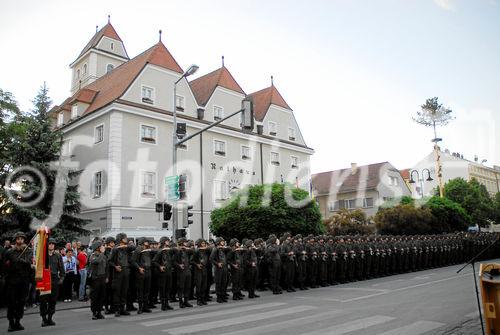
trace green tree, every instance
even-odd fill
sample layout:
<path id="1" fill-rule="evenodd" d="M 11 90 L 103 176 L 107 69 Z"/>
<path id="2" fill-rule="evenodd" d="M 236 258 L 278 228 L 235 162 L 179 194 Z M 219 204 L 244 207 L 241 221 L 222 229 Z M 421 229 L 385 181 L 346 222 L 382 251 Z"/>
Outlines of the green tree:
<path id="1" fill-rule="evenodd" d="M 308 192 L 288 184 L 280 184 L 276 183 L 269 185 L 257 185 L 251 186 L 237 193 L 222 207 L 212 211 L 210 229 L 217 236 L 221 236 L 227 239 L 235 237 L 240 239 L 245 238 L 251 238 L 266 237 L 270 234 L 280 234 L 287 232 L 294 234 L 319 234 L 323 232 L 323 227 L 321 223 L 321 216 L 318 204 L 310 198 Z M 294 201 L 301 202 L 302 206 L 290 206 L 285 199 L 288 191 Z"/>
<path id="2" fill-rule="evenodd" d="M 9 154 L 8 159 L 9 166 L 13 168 L 28 166 L 34 168 L 40 172 L 43 178 L 34 173 L 23 171 L 24 177 L 20 181 L 24 194 L 30 194 L 21 201 L 30 201 L 42 194 L 43 196 L 39 202 L 30 207 L 26 207 L 9 201 L 5 203 L 3 219 L 7 224 L 0 226 L 0 232 L 4 235 L 10 235 L 13 231 L 20 230 L 27 232 L 30 230 L 29 226 L 34 217 L 42 221 L 47 218 L 51 210 L 54 197 L 55 182 L 57 172 L 51 167 L 51 163 L 58 161 L 62 142 L 62 133 L 52 128 L 51 122 L 48 112 L 52 103 L 48 95 L 48 88 L 44 85 L 40 89 L 33 102 L 34 107 L 30 114 L 20 120 L 24 130 L 17 140 L 9 143 L 7 150 Z M 59 224 L 53 230 L 53 236 L 62 240 L 89 233 L 83 226 L 89 222 L 78 217 L 80 209 L 78 186 L 74 184 L 75 178 L 81 172 L 77 171 L 70 171 L 66 177 L 69 181 L 64 198 L 63 211 Z M 42 180 L 46 181 L 47 188 L 46 192 L 42 193 Z"/>
<path id="3" fill-rule="evenodd" d="M 473 224 L 477 224 L 481 227 L 486 227 L 495 220 L 494 215 L 494 204 L 485 186 L 481 184 L 474 178 L 469 181 L 466 181 L 462 178 L 456 178 L 447 182 L 444 187 L 445 193 L 445 197 L 459 204 L 470 216 Z"/>
<path id="4" fill-rule="evenodd" d="M 496 224 L 500 224 L 500 192 L 497 192 L 494 199 L 494 220 Z"/>
<path id="5" fill-rule="evenodd" d="M 380 208 L 374 218 L 377 229 L 380 234 L 403 235 L 428 234 L 432 232 L 432 225 L 434 218 L 433 214 L 429 208 L 418 208 L 410 204 L 401 204 L 396 206 L 388 208 Z"/>
<path id="6" fill-rule="evenodd" d="M 341 235 L 372 234 L 375 230 L 374 224 L 369 224 L 365 212 L 360 209 L 350 210 L 346 209 L 342 209 L 335 213 L 327 219 L 323 221 L 327 233 L 334 236 Z"/>
<path id="7" fill-rule="evenodd" d="M 433 233 L 446 233 L 458 231 L 465 231 L 471 225 L 471 217 L 459 204 L 447 198 L 442 198 L 438 196 L 432 196 L 424 206 L 424 208 L 429 208 L 433 216 L 433 219 L 430 225 Z"/>

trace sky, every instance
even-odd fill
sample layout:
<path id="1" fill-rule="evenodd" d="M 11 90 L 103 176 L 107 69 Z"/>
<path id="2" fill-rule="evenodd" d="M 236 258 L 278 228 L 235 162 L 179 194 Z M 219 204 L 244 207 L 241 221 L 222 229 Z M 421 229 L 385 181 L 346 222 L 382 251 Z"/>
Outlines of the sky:
<path id="1" fill-rule="evenodd" d="M 476 155 L 488 165 L 500 165 L 500 0 L 274 0 L 221 0 L 75 1 L 3 0 L 0 9 L 0 88 L 12 92 L 23 109 L 30 110 L 32 99 L 43 82 L 47 83 L 54 103 L 60 103 L 70 94 L 70 65 L 95 32 L 95 27 L 106 25 L 108 13 L 113 25 L 124 42 L 129 56 L 133 57 L 158 42 L 158 29 L 163 29 L 163 41 L 184 70 L 193 62 L 201 67 L 196 76 L 205 74 L 221 67 L 221 56 L 225 55 L 225 64 L 247 94 L 269 86 L 272 74 L 276 86 L 293 110 L 307 145 L 315 150 L 310 162 L 313 173 L 349 167 L 352 162 L 360 165 L 388 161 L 400 169 L 412 167 L 432 150 L 432 130 L 414 123 L 412 118 L 427 98 L 436 97 L 454 112 L 456 119 L 437 133 L 443 140 L 441 146 L 472 160 Z"/>

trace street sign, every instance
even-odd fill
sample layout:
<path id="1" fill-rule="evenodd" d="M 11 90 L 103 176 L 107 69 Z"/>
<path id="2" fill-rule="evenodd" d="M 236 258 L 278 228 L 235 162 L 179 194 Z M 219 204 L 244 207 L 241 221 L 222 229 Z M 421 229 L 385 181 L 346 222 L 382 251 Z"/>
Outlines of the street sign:
<path id="1" fill-rule="evenodd" d="M 179 200 L 180 196 L 179 189 L 179 176 L 169 176 L 165 177 L 165 186 L 166 198 L 170 201 L 175 201 Z"/>

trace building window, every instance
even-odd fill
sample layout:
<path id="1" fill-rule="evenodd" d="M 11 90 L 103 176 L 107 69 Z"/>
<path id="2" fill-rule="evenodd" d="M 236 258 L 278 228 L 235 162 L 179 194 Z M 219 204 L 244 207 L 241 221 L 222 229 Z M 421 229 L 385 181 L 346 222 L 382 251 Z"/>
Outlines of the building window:
<path id="1" fill-rule="evenodd" d="M 339 202 L 337 201 L 333 201 L 335 202 L 329 202 L 328 204 L 328 208 L 330 212 L 333 212 L 338 210 L 338 206 Z"/>
<path id="2" fill-rule="evenodd" d="M 142 102 L 150 104 L 153 104 L 154 102 L 154 89 L 150 87 L 144 86 L 142 86 Z"/>
<path id="3" fill-rule="evenodd" d="M 227 185 L 226 181 L 224 181 L 214 180 L 214 199 L 219 201 L 227 199 L 228 193 Z"/>
<path id="4" fill-rule="evenodd" d="M 93 196 L 94 198 L 98 198 L 102 196 L 102 171 L 101 171 L 94 173 L 93 184 Z"/>
<path id="5" fill-rule="evenodd" d="M 295 156 L 291 156 L 291 168 L 297 169 L 298 167 L 299 162 L 298 157 Z"/>
<path id="6" fill-rule="evenodd" d="M 277 124 L 275 122 L 271 122 L 271 120 L 268 124 L 269 130 L 269 135 L 274 136 L 278 135 L 277 134 Z"/>
<path id="7" fill-rule="evenodd" d="M 76 119 L 78 116 L 78 106 L 79 105 L 76 104 L 72 105 L 71 114 L 71 119 Z"/>
<path id="8" fill-rule="evenodd" d="M 177 95 L 176 96 L 176 106 L 177 110 L 183 111 L 185 107 L 185 100 L 183 96 Z"/>
<path id="9" fill-rule="evenodd" d="M 388 179 L 389 185 L 392 186 L 397 186 L 399 185 L 399 181 L 397 177 L 389 176 Z"/>
<path id="10" fill-rule="evenodd" d="M 114 50 L 114 42 L 111 42 L 110 45 L 110 49 L 113 50 Z"/>
<path id="11" fill-rule="evenodd" d="M 222 107 L 216 106 L 213 107 L 214 121 L 218 121 L 222 119 L 223 119 L 224 115 L 224 111 Z"/>
<path id="12" fill-rule="evenodd" d="M 84 64 L 83 69 L 83 74 L 84 76 L 87 72 L 87 64 Z"/>
<path id="13" fill-rule="evenodd" d="M 143 142 L 152 144 L 156 144 L 156 127 L 145 125 L 141 125 L 140 141 Z"/>
<path id="14" fill-rule="evenodd" d="M 353 209 L 356 208 L 356 199 L 346 199 L 348 200 L 344 200 L 345 208 L 349 209 Z"/>
<path id="15" fill-rule="evenodd" d="M 373 198 L 369 197 L 371 198 L 364 198 L 363 201 L 363 207 L 366 208 L 370 208 L 374 206 L 374 203 Z"/>
<path id="16" fill-rule="evenodd" d="M 67 139 L 63 141 L 61 148 L 61 155 L 64 157 L 69 157 L 71 153 L 71 141 L 68 139 Z"/>
<path id="17" fill-rule="evenodd" d="M 107 64 L 106 69 L 106 73 L 107 73 L 111 72 L 114 68 L 114 65 L 112 64 Z"/>
<path id="18" fill-rule="evenodd" d="M 146 197 L 155 197 L 156 195 L 156 173 L 152 172 L 142 172 L 141 194 L 141 196 Z"/>
<path id="19" fill-rule="evenodd" d="M 279 157 L 279 153 L 277 152 L 271 152 L 271 157 L 270 161 L 272 165 L 274 165 L 279 166 L 280 164 Z"/>
<path id="20" fill-rule="evenodd" d="M 250 147 L 246 146 L 241 146 L 241 158 L 244 160 L 250 160 L 251 158 L 250 151 Z"/>
<path id="21" fill-rule="evenodd" d="M 224 141 L 214 140 L 214 154 L 220 156 L 225 156 L 226 154 L 226 146 L 225 148 L 226 143 Z"/>
<path id="22" fill-rule="evenodd" d="M 60 112 L 58 115 L 57 120 L 57 124 L 58 126 L 62 126 L 64 122 L 64 116 L 63 112 Z"/>
<path id="23" fill-rule="evenodd" d="M 295 141 L 296 139 L 296 135 L 295 128 L 288 128 L 288 136 L 290 141 Z"/>
<path id="24" fill-rule="evenodd" d="M 80 78 L 80 69 L 78 69 L 77 72 L 77 78 Z"/>
<path id="25" fill-rule="evenodd" d="M 104 129 L 103 125 L 98 125 L 100 126 L 96 126 L 95 129 L 94 134 L 95 144 L 100 143 L 103 141 L 104 133 Z"/>

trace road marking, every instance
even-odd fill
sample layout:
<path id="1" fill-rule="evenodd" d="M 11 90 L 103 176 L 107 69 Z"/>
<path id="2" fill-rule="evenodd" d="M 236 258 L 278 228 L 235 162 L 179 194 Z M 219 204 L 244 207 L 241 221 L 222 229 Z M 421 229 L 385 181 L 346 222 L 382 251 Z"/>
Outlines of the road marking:
<path id="1" fill-rule="evenodd" d="M 424 283 L 409 286 L 392 290 L 389 290 L 385 292 L 374 293 L 374 294 L 358 297 L 345 300 L 342 300 L 343 303 L 366 299 L 390 293 L 392 293 L 406 290 L 420 287 L 430 285 L 455 279 L 460 279 L 471 275 L 471 273 L 467 273 L 469 274 L 466 274 L 450 277 Z"/>
<path id="2" fill-rule="evenodd" d="M 362 288 L 356 288 L 342 287 L 338 287 L 337 290 L 356 290 L 372 292 L 375 291 L 382 292 L 386 292 L 390 290 L 386 289 L 380 289 Z"/>
<path id="3" fill-rule="evenodd" d="M 406 280 L 404 279 L 397 279 L 393 280 L 380 283 L 370 285 L 373 287 L 375 287 L 381 285 L 385 285 L 397 282 L 404 281 Z"/>
<path id="4" fill-rule="evenodd" d="M 379 334 L 380 335 L 420 335 L 430 331 L 441 327 L 445 325 L 444 323 L 435 322 L 427 321 L 418 321 L 409 325 L 398 328 Z"/>
<path id="5" fill-rule="evenodd" d="M 300 299 L 305 299 L 317 301 L 317 300 L 326 301 L 337 302 L 341 302 L 343 301 L 339 299 L 329 298 L 320 298 L 313 296 L 308 297 L 302 296 L 296 296 L 293 298 Z"/>
<path id="6" fill-rule="evenodd" d="M 174 335 L 186 334 L 214 329 L 223 327 L 232 326 L 245 323 L 258 321 L 302 312 L 317 309 L 313 306 L 298 306 L 285 309 L 282 309 L 271 312 L 266 312 L 232 318 L 219 320 L 210 322 L 205 322 L 198 324 L 174 328 L 166 329 L 162 330 L 163 332 L 167 332 Z M 191 316 L 191 321 L 194 319 Z"/>
<path id="7" fill-rule="evenodd" d="M 218 335 L 248 335 L 263 334 L 267 332 L 277 331 L 284 328 L 289 329 L 299 326 L 303 326 L 307 324 L 315 322 L 328 320 L 328 318 L 339 314 L 343 311 L 337 310 L 331 311 L 304 317 L 296 318 L 289 320 L 278 322 L 241 330 L 237 331 L 231 331 Z"/>
<path id="8" fill-rule="evenodd" d="M 211 312 L 200 314 L 189 314 L 184 316 L 180 316 L 168 317 L 168 315 L 165 315 L 165 319 L 143 322 L 139 324 L 148 327 L 169 324 L 182 322 L 187 321 L 192 321 L 196 319 L 205 318 L 224 316 L 228 314 L 240 313 L 244 313 L 250 311 L 268 308 L 279 307 L 285 305 L 285 303 L 268 303 L 264 304 L 259 304 L 242 307 L 234 308 L 229 310 L 227 309 Z"/>
<path id="9" fill-rule="evenodd" d="M 417 276 L 412 279 L 414 279 L 419 280 L 423 280 L 431 278 L 428 276 Z"/>
<path id="10" fill-rule="evenodd" d="M 355 320 L 323 329 L 320 329 L 312 332 L 308 332 L 309 335 L 342 335 L 351 332 L 368 328 L 373 326 L 391 321 L 396 318 L 380 315 L 375 316 Z"/>

